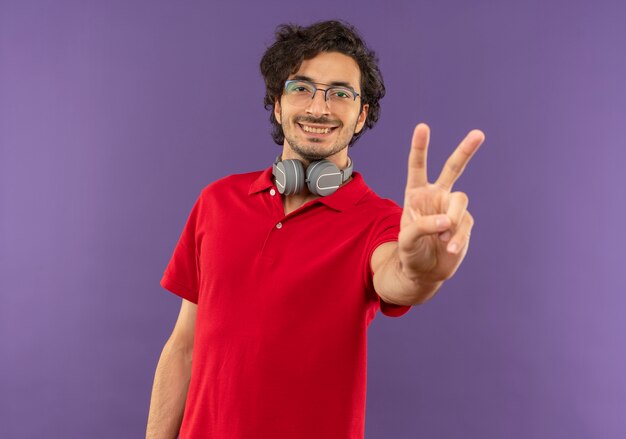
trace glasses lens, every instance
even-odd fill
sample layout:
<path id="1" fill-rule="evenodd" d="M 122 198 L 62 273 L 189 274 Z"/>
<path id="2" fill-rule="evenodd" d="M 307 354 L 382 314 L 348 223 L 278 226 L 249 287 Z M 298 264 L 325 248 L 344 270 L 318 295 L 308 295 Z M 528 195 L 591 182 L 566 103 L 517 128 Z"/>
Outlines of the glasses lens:
<path id="1" fill-rule="evenodd" d="M 328 100 L 338 103 L 348 103 L 354 101 L 356 97 L 355 92 L 350 89 L 342 87 L 333 87 L 328 90 Z"/>
<path id="2" fill-rule="evenodd" d="M 313 98 L 316 91 L 326 92 L 324 89 L 317 89 L 313 83 L 306 81 L 294 80 L 290 80 L 285 83 L 284 92 L 289 101 L 295 105 L 307 105 Z M 356 92 L 349 88 L 336 86 L 337 87 L 330 87 L 327 91 L 326 98 L 329 106 L 333 105 L 337 108 L 349 105 L 355 101 L 356 97 Z"/>
<path id="3" fill-rule="evenodd" d="M 308 82 L 304 81 L 288 81 L 285 86 L 285 93 L 288 98 L 294 103 L 305 103 L 312 98 L 315 91 L 314 85 Z"/>

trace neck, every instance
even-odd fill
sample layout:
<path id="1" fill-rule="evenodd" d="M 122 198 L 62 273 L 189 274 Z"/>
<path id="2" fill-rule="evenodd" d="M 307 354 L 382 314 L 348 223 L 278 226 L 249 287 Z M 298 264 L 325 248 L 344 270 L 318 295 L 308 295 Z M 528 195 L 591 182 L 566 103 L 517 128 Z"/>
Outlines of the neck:
<path id="1" fill-rule="evenodd" d="M 303 206 L 305 204 L 319 197 L 312 194 L 306 188 L 300 193 L 287 196 L 283 195 L 282 198 L 283 206 L 284 210 L 284 214 L 287 215 Z"/>

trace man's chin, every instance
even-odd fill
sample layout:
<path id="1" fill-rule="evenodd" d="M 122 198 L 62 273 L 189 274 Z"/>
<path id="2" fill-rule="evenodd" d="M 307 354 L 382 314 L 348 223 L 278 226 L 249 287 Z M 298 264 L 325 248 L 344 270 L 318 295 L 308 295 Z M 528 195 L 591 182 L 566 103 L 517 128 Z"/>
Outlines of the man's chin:
<path id="1" fill-rule="evenodd" d="M 299 142 L 295 139 L 286 138 L 287 142 L 291 149 L 303 159 L 310 162 L 315 161 L 322 160 L 334 155 L 346 148 L 349 144 L 339 147 L 335 144 L 322 145 L 323 143 L 328 142 L 329 139 L 306 138 Z"/>
<path id="2" fill-rule="evenodd" d="M 309 162 L 322 160 L 327 158 L 333 154 L 330 152 L 326 153 L 322 151 L 319 151 L 307 148 L 292 148 L 294 152 L 295 152 L 303 159 Z"/>
<path id="3" fill-rule="evenodd" d="M 298 147 L 292 147 L 292 150 L 305 160 L 310 162 L 311 161 L 316 161 L 326 159 L 331 156 L 335 154 L 340 151 L 330 150 L 326 151 L 320 150 L 316 148 Z"/>

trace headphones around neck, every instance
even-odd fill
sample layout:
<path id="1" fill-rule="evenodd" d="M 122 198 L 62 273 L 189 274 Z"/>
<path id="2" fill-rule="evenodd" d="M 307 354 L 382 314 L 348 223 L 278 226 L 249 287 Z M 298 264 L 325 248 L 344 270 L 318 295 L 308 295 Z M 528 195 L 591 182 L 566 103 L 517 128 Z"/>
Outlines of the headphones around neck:
<path id="1" fill-rule="evenodd" d="M 277 188 L 281 194 L 288 195 L 297 194 L 303 190 L 305 182 L 311 193 L 317 196 L 326 196 L 333 193 L 344 183 L 350 178 L 353 170 L 353 163 L 349 157 L 347 169 L 341 170 L 333 163 L 325 159 L 318 161 L 311 162 L 307 168 L 305 173 L 303 163 L 296 159 L 290 159 L 282 161 L 280 154 L 272 165 L 272 173 L 275 178 Z"/>

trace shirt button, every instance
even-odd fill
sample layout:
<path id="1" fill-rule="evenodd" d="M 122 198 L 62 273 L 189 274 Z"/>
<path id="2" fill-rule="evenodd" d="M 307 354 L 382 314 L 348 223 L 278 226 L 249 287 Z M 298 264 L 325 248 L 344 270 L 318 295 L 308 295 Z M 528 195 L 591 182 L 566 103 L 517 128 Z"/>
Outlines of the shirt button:
<path id="1" fill-rule="evenodd" d="M 276 224 L 276 228 L 279 229 L 281 229 L 283 225 L 281 224 L 283 223 L 279 222 Z"/>
<path id="2" fill-rule="evenodd" d="M 273 196 L 275 196 L 276 192 L 275 189 L 272 188 L 270 191 L 270 195 Z"/>

